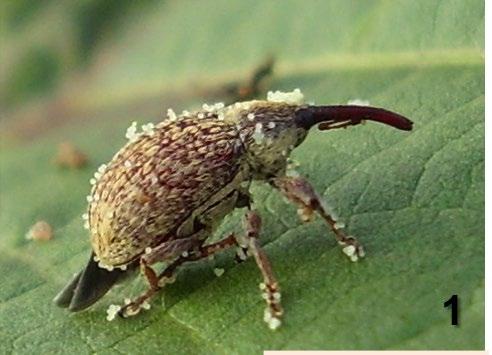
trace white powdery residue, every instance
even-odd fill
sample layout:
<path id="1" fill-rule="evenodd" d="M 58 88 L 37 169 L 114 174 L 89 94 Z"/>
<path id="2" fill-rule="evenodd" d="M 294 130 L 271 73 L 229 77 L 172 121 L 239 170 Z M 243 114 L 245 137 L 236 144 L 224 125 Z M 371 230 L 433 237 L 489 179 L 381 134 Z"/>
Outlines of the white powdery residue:
<path id="1" fill-rule="evenodd" d="M 99 180 L 102 174 L 98 171 L 97 170 L 94 174 L 94 177 L 96 181 Z"/>
<path id="2" fill-rule="evenodd" d="M 125 271 L 127 270 L 127 265 L 121 265 L 119 268 L 120 270 Z"/>
<path id="3" fill-rule="evenodd" d="M 150 135 L 151 136 L 155 133 L 154 130 L 155 127 L 153 123 L 149 123 L 142 125 L 142 131 L 146 134 Z"/>
<path id="4" fill-rule="evenodd" d="M 132 142 L 133 141 L 138 137 L 137 130 L 137 123 L 138 122 L 134 121 L 132 123 L 127 129 L 125 136 L 128 140 Z"/>
<path id="5" fill-rule="evenodd" d="M 91 185 L 95 185 L 97 181 L 95 178 L 91 178 L 89 181 Z"/>
<path id="6" fill-rule="evenodd" d="M 86 198 L 87 202 L 89 202 L 89 203 L 93 201 L 93 199 L 91 195 L 88 195 Z"/>
<path id="7" fill-rule="evenodd" d="M 190 112 L 186 110 L 183 110 L 181 114 L 183 116 L 189 116 Z"/>
<path id="8" fill-rule="evenodd" d="M 114 269 L 115 268 L 111 265 L 107 265 L 105 264 L 101 261 L 98 262 L 98 267 L 104 269 L 108 270 L 109 271 L 113 271 Z"/>
<path id="9" fill-rule="evenodd" d="M 189 256 L 189 253 L 187 251 L 183 251 L 185 252 L 182 252 L 181 256 L 185 258 Z"/>
<path id="10" fill-rule="evenodd" d="M 352 99 L 354 100 L 350 100 L 346 103 L 349 105 L 364 106 L 369 106 L 370 104 L 371 103 L 367 100 L 357 99 Z"/>
<path id="11" fill-rule="evenodd" d="M 280 327 L 281 323 L 280 319 L 276 317 L 275 317 L 271 314 L 271 310 L 268 308 L 266 308 L 264 314 L 264 320 L 268 325 L 271 330 L 275 330 Z"/>
<path id="12" fill-rule="evenodd" d="M 272 317 L 268 323 L 268 325 L 271 330 L 274 330 L 278 329 L 281 325 L 281 323 L 280 319 L 276 318 L 277 317 Z"/>
<path id="13" fill-rule="evenodd" d="M 198 113 L 197 117 L 200 119 L 206 118 L 205 117 L 205 116 L 203 112 L 199 112 L 201 113 Z"/>
<path id="14" fill-rule="evenodd" d="M 167 111 L 167 117 L 168 117 L 170 121 L 175 121 L 177 120 L 177 116 L 173 110 L 174 109 L 169 108 Z"/>
<path id="15" fill-rule="evenodd" d="M 132 163 L 128 160 L 127 159 L 124 163 L 124 165 L 126 168 L 130 168 L 132 167 Z"/>
<path id="16" fill-rule="evenodd" d="M 255 117 L 255 114 L 253 113 L 248 113 L 247 118 L 249 119 L 247 120 L 253 121 Z"/>
<path id="17" fill-rule="evenodd" d="M 264 139 L 263 127 L 261 123 L 257 123 L 255 126 L 255 130 L 252 136 L 252 137 L 257 145 L 258 143 L 258 145 L 262 143 Z"/>
<path id="18" fill-rule="evenodd" d="M 353 257 L 351 256 L 355 255 L 356 248 L 352 245 L 348 245 L 342 249 L 343 253 L 350 257 Z"/>
<path id="19" fill-rule="evenodd" d="M 335 229 L 341 229 L 345 227 L 345 224 L 343 222 L 339 221 L 337 221 L 334 225 Z"/>
<path id="20" fill-rule="evenodd" d="M 146 247 L 145 250 L 145 254 L 150 254 L 152 252 L 152 248 L 150 247 Z"/>
<path id="21" fill-rule="evenodd" d="M 244 248 L 239 247 L 238 249 L 237 247 L 236 255 L 237 255 L 239 259 L 243 261 L 247 259 L 247 256 L 243 249 Z"/>
<path id="22" fill-rule="evenodd" d="M 225 270 L 222 268 L 214 268 L 214 274 L 218 277 L 222 276 L 224 274 Z"/>
<path id="23" fill-rule="evenodd" d="M 146 301 L 145 301 L 141 304 L 141 308 L 145 310 L 149 310 L 151 307 L 150 303 L 149 303 Z"/>
<path id="24" fill-rule="evenodd" d="M 116 316 L 121 309 L 121 306 L 112 304 L 108 307 L 107 311 L 107 315 L 106 319 L 109 321 L 110 321 L 114 320 Z"/>
<path id="25" fill-rule="evenodd" d="M 156 184 L 160 181 L 159 180 L 157 176 L 156 175 L 152 175 L 151 179 L 151 183 L 155 185 Z"/>
<path id="26" fill-rule="evenodd" d="M 101 164 L 98 169 L 98 172 L 102 174 L 103 173 L 104 173 L 107 167 L 107 165 L 105 164 Z"/>
<path id="27" fill-rule="evenodd" d="M 290 92 L 286 92 L 276 91 L 275 92 L 269 91 L 267 94 L 267 101 L 274 102 L 281 102 L 289 104 L 302 104 L 304 101 L 304 96 L 298 87 L 296 89 Z"/>
<path id="28" fill-rule="evenodd" d="M 275 122 L 269 122 L 267 126 L 267 127 L 271 129 L 275 128 L 276 125 Z"/>
<path id="29" fill-rule="evenodd" d="M 219 121 L 223 121 L 225 118 L 224 113 L 220 112 L 220 114 L 219 112 L 217 118 Z"/>

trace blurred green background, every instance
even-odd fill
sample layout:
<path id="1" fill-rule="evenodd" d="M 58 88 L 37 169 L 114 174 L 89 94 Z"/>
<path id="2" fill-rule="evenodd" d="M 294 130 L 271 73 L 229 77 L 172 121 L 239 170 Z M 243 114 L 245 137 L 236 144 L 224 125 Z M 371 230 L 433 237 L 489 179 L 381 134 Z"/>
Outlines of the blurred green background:
<path id="1" fill-rule="evenodd" d="M 484 3 L 478 0 L 256 1 L 140 1 L 120 0 L 94 1 L 17 0 L 0 2 L 0 316 L 0 353 L 257 353 L 264 349 L 484 349 L 484 196 Z M 350 233 L 355 233 L 368 249 L 368 257 L 358 265 L 347 262 L 320 220 L 304 226 L 295 219 L 295 210 L 267 187 L 257 183 L 252 189 L 265 224 L 262 238 L 282 286 L 286 313 L 283 328 L 271 333 L 262 322 L 263 305 L 257 289 L 259 275 L 252 260 L 235 266 L 231 252 L 215 260 L 186 267 L 175 284 L 155 300 L 153 310 L 129 321 L 105 322 L 105 309 L 144 288 L 139 280 L 112 291 L 88 312 L 69 315 L 51 304 L 51 299 L 72 273 L 80 270 L 90 250 L 81 215 L 85 211 L 90 178 L 98 165 L 108 161 L 124 142 L 124 131 L 131 121 L 158 122 L 170 106 L 177 111 L 231 98 L 224 90 L 230 83 L 243 83 L 269 55 L 276 59 L 269 90 L 302 88 L 308 101 L 326 104 L 360 99 L 404 114 L 416 123 L 410 135 L 375 124 L 326 133 L 313 132 L 293 156 L 302 162 L 300 169 L 347 223 Z M 60 142 L 72 142 L 87 158 L 88 164 L 80 169 L 61 169 L 53 164 Z M 45 243 L 27 241 L 24 235 L 37 220 L 47 220 L 54 229 L 53 240 Z M 442 304 L 453 294 L 460 296 L 460 327 L 450 327 L 450 313 Z M 218 233 L 239 229 L 239 212 L 227 220 Z M 213 274 L 214 266 L 227 270 L 219 279 Z"/>

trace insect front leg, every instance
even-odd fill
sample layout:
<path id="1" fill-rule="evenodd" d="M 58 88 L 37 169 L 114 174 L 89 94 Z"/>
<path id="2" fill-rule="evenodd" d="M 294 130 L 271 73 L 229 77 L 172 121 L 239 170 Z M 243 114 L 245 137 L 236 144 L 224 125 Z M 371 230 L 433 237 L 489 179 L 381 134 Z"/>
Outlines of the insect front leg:
<path id="1" fill-rule="evenodd" d="M 342 247 L 343 252 L 354 262 L 365 255 L 364 249 L 360 244 L 355 237 L 346 235 L 343 229 L 344 225 L 338 222 L 324 205 L 321 199 L 312 186 L 307 180 L 301 177 L 288 177 L 286 176 L 273 179 L 272 184 L 277 188 L 292 202 L 299 206 L 298 213 L 301 219 L 305 222 L 311 221 L 315 211 L 324 219 L 334 232 L 338 242 Z"/>
<path id="2" fill-rule="evenodd" d="M 264 319 L 272 330 L 278 328 L 281 324 L 281 318 L 283 311 L 281 304 L 281 295 L 279 285 L 274 275 L 269 261 L 266 254 L 260 246 L 258 239 L 261 226 L 261 218 L 255 211 L 247 211 L 244 221 L 245 233 L 246 231 L 247 246 L 250 253 L 254 258 L 263 276 L 263 282 L 259 284 L 262 291 L 262 295 L 267 304 L 264 315 Z"/>

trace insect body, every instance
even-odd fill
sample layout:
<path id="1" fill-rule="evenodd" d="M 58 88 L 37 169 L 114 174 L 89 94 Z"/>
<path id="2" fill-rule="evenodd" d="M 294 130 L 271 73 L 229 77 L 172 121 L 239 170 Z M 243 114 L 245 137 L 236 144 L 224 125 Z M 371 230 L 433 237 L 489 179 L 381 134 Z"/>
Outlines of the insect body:
<path id="1" fill-rule="evenodd" d="M 412 122 L 398 114 L 377 108 L 357 106 L 315 106 L 303 104 L 300 90 L 294 92 L 269 94 L 269 100 L 244 102 L 226 106 L 217 104 L 192 113 L 185 112 L 178 117 L 169 111 L 170 118 L 154 126 L 150 124 L 143 126 L 143 132 L 137 134 L 135 124 L 130 127 L 127 134 L 129 141 L 108 164 L 101 167 L 94 178 L 86 217 L 93 250 L 89 263 L 54 299 L 57 304 L 72 311 L 78 311 L 88 307 L 104 295 L 114 285 L 138 267 L 150 285 L 146 292 L 121 308 L 115 308 L 122 316 L 132 316 L 148 306 L 147 300 L 173 278 L 177 268 L 184 263 L 198 260 L 231 247 L 238 247 L 243 259 L 245 249 L 255 260 L 263 276 L 260 286 L 267 304 L 264 319 L 273 330 L 279 326 L 282 312 L 280 301 L 280 289 L 267 258 L 258 241 L 261 224 L 260 216 L 253 211 L 248 188 L 252 180 L 266 181 L 298 206 L 301 218 L 307 222 L 317 212 L 332 229 L 344 253 L 353 261 L 364 256 L 364 250 L 354 237 L 346 235 L 341 224 L 336 221 L 307 180 L 289 171 L 288 157 L 292 150 L 304 140 L 310 128 L 316 125 L 322 130 L 355 125 L 365 120 L 374 120 L 405 130 L 411 130 Z M 227 214 L 237 207 L 247 207 L 243 235 L 231 234 L 212 244 L 207 241 L 216 227 Z M 166 268 L 159 275 L 151 266 L 158 262 L 166 262 Z"/>

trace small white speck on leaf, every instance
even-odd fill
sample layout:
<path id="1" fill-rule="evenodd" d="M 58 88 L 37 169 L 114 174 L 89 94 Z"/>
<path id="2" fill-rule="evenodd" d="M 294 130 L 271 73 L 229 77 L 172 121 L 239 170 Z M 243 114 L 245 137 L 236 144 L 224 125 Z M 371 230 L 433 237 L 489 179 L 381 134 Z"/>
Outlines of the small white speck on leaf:
<path id="1" fill-rule="evenodd" d="M 214 274 L 218 277 L 222 276 L 224 274 L 225 270 L 222 268 L 214 268 Z"/>

